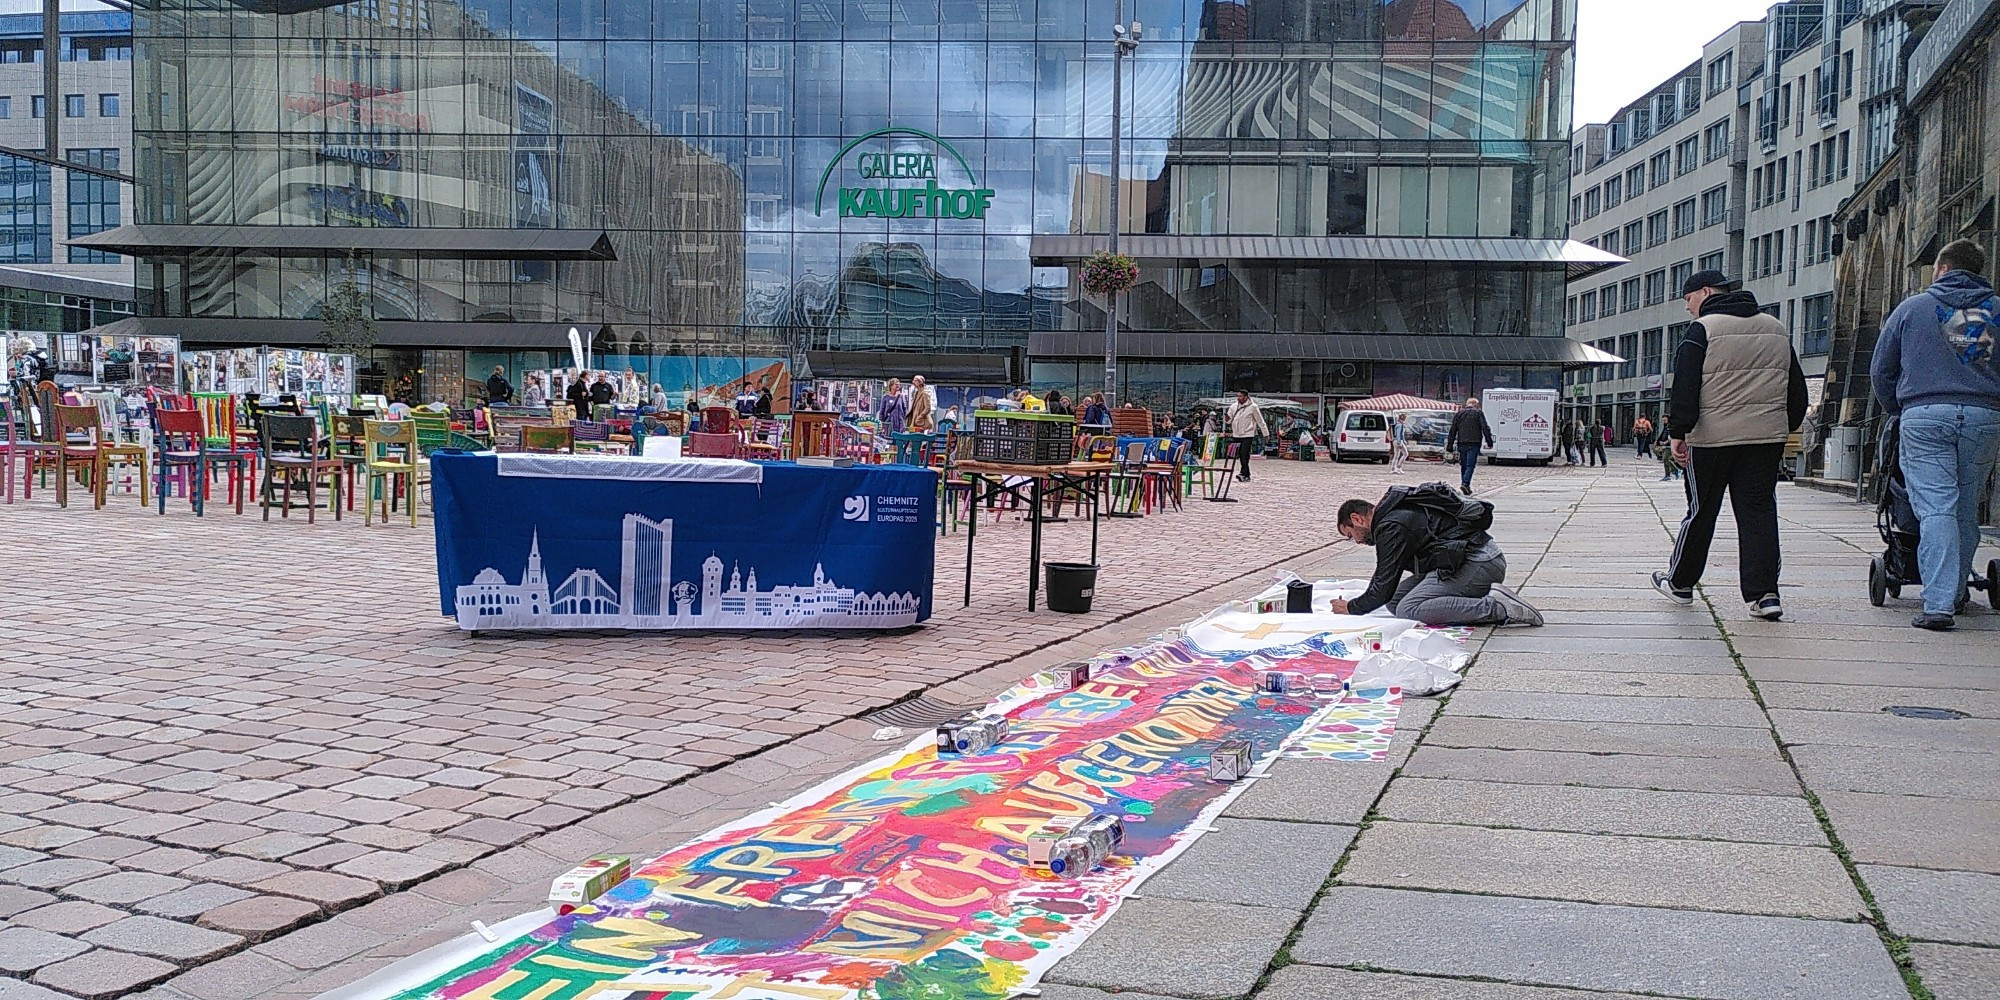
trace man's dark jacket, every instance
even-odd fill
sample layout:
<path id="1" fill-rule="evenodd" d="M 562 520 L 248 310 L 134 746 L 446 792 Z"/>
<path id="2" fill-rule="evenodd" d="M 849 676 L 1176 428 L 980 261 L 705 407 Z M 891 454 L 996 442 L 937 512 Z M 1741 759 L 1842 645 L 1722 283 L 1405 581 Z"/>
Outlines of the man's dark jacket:
<path id="1" fill-rule="evenodd" d="M 1463 538 L 1457 524 L 1432 511 L 1399 503 L 1403 488 L 1396 488 L 1386 495 L 1374 511 L 1369 542 L 1376 550 L 1376 568 L 1367 590 L 1348 604 L 1348 613 L 1362 616 L 1388 604 L 1406 572 L 1421 576 L 1439 568 L 1440 558 L 1449 558 L 1448 548 L 1458 548 L 1457 556 L 1462 560 L 1466 546 L 1458 544 Z M 1483 544 L 1487 537 L 1481 533 L 1468 541 Z"/>
<path id="2" fill-rule="evenodd" d="M 1482 438 L 1486 447 L 1494 446 L 1494 437 L 1482 410 L 1468 407 L 1460 410 L 1454 417 L 1445 445 L 1446 451 L 1455 451 L 1464 448 L 1479 448 Z"/>

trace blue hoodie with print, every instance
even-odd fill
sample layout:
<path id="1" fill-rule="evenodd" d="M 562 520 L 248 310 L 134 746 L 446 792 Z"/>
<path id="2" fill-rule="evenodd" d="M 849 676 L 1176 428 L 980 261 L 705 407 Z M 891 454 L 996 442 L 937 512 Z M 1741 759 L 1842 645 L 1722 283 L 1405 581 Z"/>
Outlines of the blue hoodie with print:
<path id="1" fill-rule="evenodd" d="M 1956 404 L 2000 410 L 2000 359 L 1996 359 L 1994 342 L 2000 335 L 1981 310 L 1994 313 L 1992 320 L 2000 320 L 2000 304 L 1991 285 L 1981 276 L 1957 269 L 1946 273 L 1927 290 L 1904 301 L 1889 315 L 1873 352 L 1871 371 L 1875 395 L 1888 412 L 1899 413 L 1910 406 Z"/>

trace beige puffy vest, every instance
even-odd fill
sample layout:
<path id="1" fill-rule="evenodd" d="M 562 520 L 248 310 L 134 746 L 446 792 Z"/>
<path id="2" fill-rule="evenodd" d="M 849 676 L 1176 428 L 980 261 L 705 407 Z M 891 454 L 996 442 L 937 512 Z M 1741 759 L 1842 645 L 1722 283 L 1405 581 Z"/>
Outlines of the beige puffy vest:
<path id="1" fill-rule="evenodd" d="M 1703 368 L 1699 421 L 1686 438 L 1691 447 L 1703 448 L 1784 442 L 1790 435 L 1788 407 L 1792 353 L 1790 338 L 1780 320 L 1763 313 L 1751 318 L 1710 313 L 1700 319 L 1708 338 Z"/>

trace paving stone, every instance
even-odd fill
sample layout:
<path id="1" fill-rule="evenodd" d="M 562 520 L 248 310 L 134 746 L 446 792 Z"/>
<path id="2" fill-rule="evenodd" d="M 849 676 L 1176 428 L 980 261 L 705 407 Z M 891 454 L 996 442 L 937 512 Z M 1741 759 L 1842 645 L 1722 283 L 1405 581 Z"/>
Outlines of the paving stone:
<path id="1" fill-rule="evenodd" d="M 234 949 L 244 940 L 237 935 L 199 927 L 195 925 L 153 916 L 132 916 L 82 935 L 85 940 L 104 947 L 160 957 L 182 963 L 210 958 Z"/>
<path id="2" fill-rule="evenodd" d="M 1092 988 L 1045 983 L 1039 987 L 1039 1000 L 1176 1000 L 1153 994 L 1136 993 L 1122 990 L 1114 993 Z"/>
<path id="3" fill-rule="evenodd" d="M 1432 746 L 1427 743 L 1414 753 L 1403 771 L 1410 776 L 1565 785 L 1574 784 L 1597 786 L 1776 795 L 1799 794 L 1797 777 L 1772 750 L 1768 757 L 1686 758 L 1637 754 L 1491 750 Z"/>
<path id="4" fill-rule="evenodd" d="M 301 970 L 315 970 L 352 957 L 388 939 L 390 935 L 353 923 L 337 919 L 303 927 L 260 945 L 254 950 Z"/>
<path id="5" fill-rule="evenodd" d="M 200 883 L 139 902 L 134 908 L 144 912 L 175 919 L 191 919 L 226 904 L 251 897 L 252 893 L 236 887 L 211 883 Z"/>
<path id="6" fill-rule="evenodd" d="M 1645 1000 L 1638 995 L 1527 986 L 1347 970 L 1308 965 L 1291 965 L 1279 970 L 1268 985 L 1257 994 L 1257 1000 L 1328 1000 L 1332 998 L 1366 998 L 1370 1000 Z"/>
<path id="7" fill-rule="evenodd" d="M 1468 690 L 1453 696 L 1450 712 L 1455 715 L 1593 722 L 1624 722 L 1657 724 L 1768 728 L 1763 712 L 1747 695 L 1741 699 L 1678 697 L 1652 697 L 1638 698 L 1600 695 L 1481 690 Z"/>
<path id="8" fill-rule="evenodd" d="M 233 854 L 240 854 L 263 860 L 275 860 L 326 843 L 326 838 L 286 832 L 270 832 L 228 845 L 224 849 Z"/>
<path id="9" fill-rule="evenodd" d="M 120 919 L 127 915 L 124 911 L 84 901 L 64 900 L 10 917 L 12 923 L 60 934 L 77 935 Z"/>
<path id="10" fill-rule="evenodd" d="M 12 868 L 0 873 L 0 880 L 39 889 L 56 889 L 117 871 L 113 866 L 100 862 L 82 859 L 50 859 Z"/>
<path id="11" fill-rule="evenodd" d="M 2000 720 L 1972 718 L 1942 721 L 1904 718 L 1882 713 L 1837 712 L 1772 709 L 1771 720 L 1786 744 L 1809 744 L 1982 752 L 2000 745 Z"/>
<path id="12" fill-rule="evenodd" d="M 1617 834 L 1825 846 L 1825 834 L 1804 798 L 1495 782 L 1476 782 L 1406 776 L 1393 784 L 1379 806 L 1380 815 L 1388 819 L 1600 834 Z"/>
<path id="13" fill-rule="evenodd" d="M 89 949 L 88 945 L 71 937 L 29 927 L 9 926 L 0 929 L 0 971 L 12 973 L 25 973 L 81 953 Z"/>
<path id="14" fill-rule="evenodd" d="M 1187 851 L 1145 881 L 1142 888 L 1144 895 L 1190 900 L 1236 903 L 1301 911 L 1307 908 L 1354 837 L 1355 827 L 1226 818 L 1216 821 L 1214 831 L 1200 836 Z M 1254 878 L 1245 878 L 1246 871 L 1260 873 Z"/>
<path id="15" fill-rule="evenodd" d="M 292 868 L 279 863 L 244 857 L 234 857 L 224 856 L 188 868 L 179 873 L 186 878 L 225 883 L 238 886 L 251 884 L 289 872 Z"/>
<path id="16" fill-rule="evenodd" d="M 1778 760 L 1775 743 L 1769 732 L 1743 727 L 1666 726 L 1638 723 L 1576 722 L 1486 718 L 1448 714 L 1434 723 L 1424 741 L 1427 746 L 1570 752 L 1649 754 L 1682 757 L 1751 757 Z"/>
<path id="17" fill-rule="evenodd" d="M 197 922 L 202 926 L 235 933 L 258 940 L 276 931 L 291 927 L 320 913 L 322 908 L 317 904 L 288 897 L 263 895 L 226 903 L 202 913 Z"/>
<path id="18" fill-rule="evenodd" d="M 0 918 L 6 918 L 18 913 L 39 907 L 57 898 L 49 893 L 13 885 L 0 885 Z"/>
<path id="19" fill-rule="evenodd" d="M 105 949 L 98 949 L 40 969 L 35 976 L 35 982 L 86 998 L 106 998 L 118 996 L 146 984 L 160 980 L 175 972 L 175 966 L 157 959 Z"/>
<path id="20" fill-rule="evenodd" d="M 1805 745 L 1792 747 L 1791 753 L 1808 786 L 1818 791 L 1857 791 L 1899 794 L 1914 790 L 1938 797 L 2000 801 L 2000 753 Z"/>
<path id="21" fill-rule="evenodd" d="M 398 887 L 419 881 L 450 867 L 450 863 L 443 860 L 385 851 L 377 851 L 334 866 L 334 871 Z"/>
<path id="22" fill-rule="evenodd" d="M 1295 961 L 1323 965 L 1366 966 L 1374 970 L 1491 979 L 1525 984 L 1646 993 L 1711 1000 L 1908 1000 L 1908 991 L 1874 930 L 1857 923 L 1344 886 L 1328 891 L 1291 950 Z"/>
<path id="23" fill-rule="evenodd" d="M 1894 933 L 1914 939 L 1984 945 L 2000 945 L 2000 876 L 1984 873 L 1932 870 L 1876 865 L 1859 865 L 1859 871 Z"/>
<path id="24" fill-rule="evenodd" d="M 2000 873 L 2000 802 L 1956 800 L 1930 797 L 1829 791 L 1819 797 L 1836 831 L 1855 862 Z"/>
<path id="25" fill-rule="evenodd" d="M 69 996 L 26 981 L 9 979 L 0 979 L 0 1000 L 72 1000 Z M 153 998 L 149 996 L 142 996 L 136 1000 L 186 1000 L 186 998 Z"/>
<path id="26" fill-rule="evenodd" d="M 421 790 L 428 786 L 425 782 L 379 775 L 370 775 L 332 787 L 334 791 L 382 799 L 395 799 Z"/>
<path id="27" fill-rule="evenodd" d="M 286 982 L 296 974 L 295 970 L 267 956 L 246 951 L 235 954 L 198 966 L 168 981 L 167 986 L 190 997 L 200 1000 L 251 1000 L 268 996 L 274 983 Z"/>
<path id="28" fill-rule="evenodd" d="M 15 868 L 34 862 L 46 860 L 51 856 L 47 853 L 14 846 L 0 845 L 0 870 Z"/>
<path id="29" fill-rule="evenodd" d="M 1206 1000 L 1244 995 L 1260 977 L 1297 920 L 1297 913 L 1280 909 L 1160 898 L 1129 900 L 1076 951 L 1059 961 L 1046 976 L 1047 981 L 1060 984 L 1128 989 Z M 1227 940 L 1228 947 L 1190 947 L 1190 942 Z"/>
<path id="30" fill-rule="evenodd" d="M 143 871 L 122 871 L 71 885 L 64 890 L 67 894 L 91 901 L 112 904 L 130 904 L 182 888 L 189 884 L 187 879 Z"/>
<path id="31" fill-rule="evenodd" d="M 1339 880 L 1345 883 L 1650 906 L 1673 906 L 1732 912 L 1858 920 L 1866 909 L 1837 858 L 1827 848 L 1611 836 L 1381 821 L 1371 827 L 1349 859 Z"/>
<path id="32" fill-rule="evenodd" d="M 1750 698 L 1749 689 L 1739 674 L 1642 673 L 1627 671 L 1600 671 L 1494 668 L 1482 658 L 1478 668 L 1470 672 L 1460 691 L 1480 690 L 1638 697 Z"/>
<path id="33" fill-rule="evenodd" d="M 2000 950 L 1918 942 L 1910 945 L 1910 954 L 1915 968 L 1935 1000 L 1993 1000 L 1996 983 L 2000 983 Z"/>
<path id="34" fill-rule="evenodd" d="M 252 887 L 264 892 L 293 896 L 324 905 L 338 906 L 374 897 L 382 891 L 376 883 L 331 872 L 307 871 L 295 871 L 265 880 Z"/>
<path id="35" fill-rule="evenodd" d="M 1516 652 L 1487 647 L 1481 649 L 1474 673 L 1489 667 L 1511 670 L 1541 670 L 1619 672 L 1649 674 L 1659 669 L 1657 661 L 1649 657 L 1632 657 L 1628 652 L 1588 652 L 1571 650 Z M 1708 654 L 1675 656 L 1672 661 L 1676 673 L 1740 676 L 1740 669 L 1724 649 Z M 1705 627 L 1713 631 L 1712 623 Z"/>

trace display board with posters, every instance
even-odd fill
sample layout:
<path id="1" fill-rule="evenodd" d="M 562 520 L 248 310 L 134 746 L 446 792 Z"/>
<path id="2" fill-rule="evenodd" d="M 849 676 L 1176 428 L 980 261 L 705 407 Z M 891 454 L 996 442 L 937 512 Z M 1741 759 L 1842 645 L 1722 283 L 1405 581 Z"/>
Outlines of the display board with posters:
<path id="1" fill-rule="evenodd" d="M 87 372 L 88 380 L 101 385 L 177 391 L 180 385 L 178 337 L 117 337 L 89 334 L 65 335 L 56 337 L 66 356 L 74 349 L 75 355 L 59 360 L 58 369 L 61 373 L 81 375 Z"/>
<path id="2" fill-rule="evenodd" d="M 293 349 L 240 348 L 229 350 L 188 352 L 181 361 L 187 387 L 193 392 L 224 392 L 232 394 L 293 395 L 310 400 L 329 399 L 342 404 L 354 394 L 355 359 L 350 355 Z"/>

